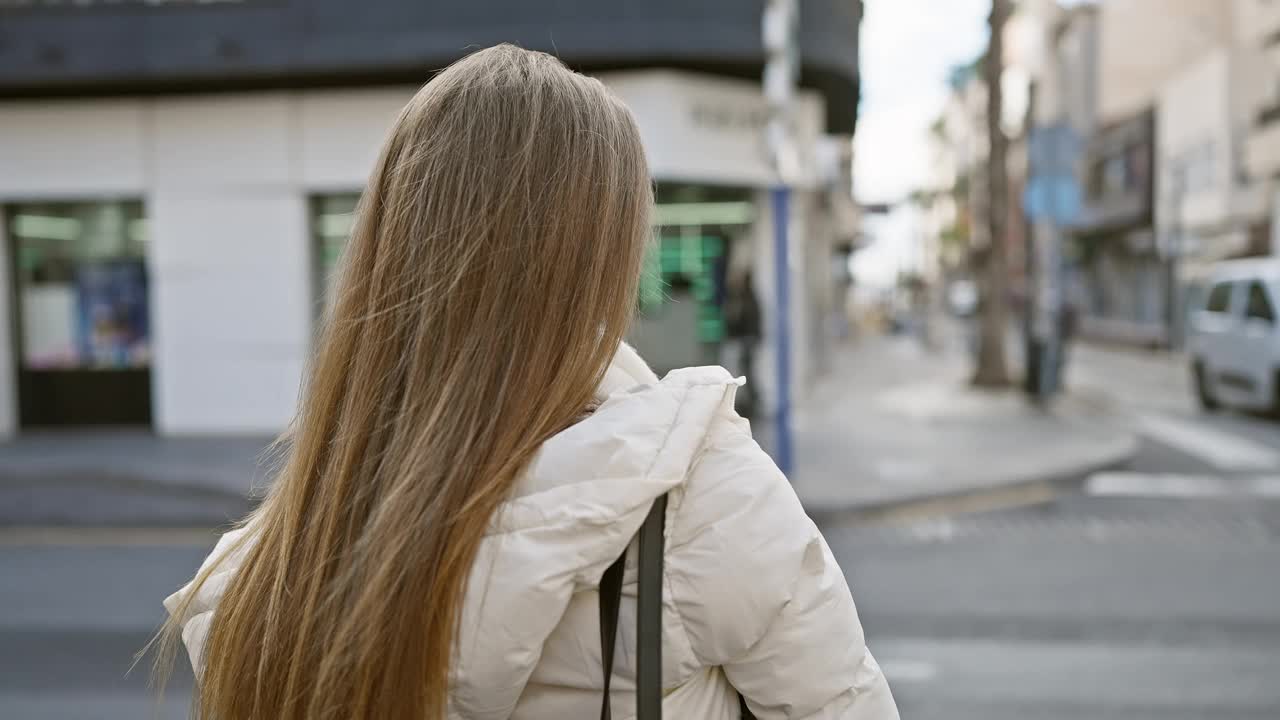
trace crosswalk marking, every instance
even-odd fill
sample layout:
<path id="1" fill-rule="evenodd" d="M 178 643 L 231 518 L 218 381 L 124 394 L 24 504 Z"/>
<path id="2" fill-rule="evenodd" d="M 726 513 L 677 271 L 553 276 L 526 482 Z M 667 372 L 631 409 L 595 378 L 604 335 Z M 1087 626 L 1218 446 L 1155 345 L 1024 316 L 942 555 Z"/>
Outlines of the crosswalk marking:
<path id="1" fill-rule="evenodd" d="M 1276 499 L 1280 499 L 1280 476 L 1258 478 L 1255 480 L 1256 486 L 1255 494 L 1262 497 Z"/>
<path id="2" fill-rule="evenodd" d="M 1121 472 L 1100 472 L 1088 477 L 1085 488 L 1086 493 L 1094 496 L 1160 498 L 1207 498 L 1252 497 L 1271 499 L 1280 499 L 1280 475 L 1229 477 L 1189 474 Z"/>
<path id="3" fill-rule="evenodd" d="M 938 674 L 938 668 L 936 664 L 928 661 L 903 658 L 890 658 L 879 663 L 882 673 L 892 682 L 928 682 L 934 680 Z"/>
<path id="4" fill-rule="evenodd" d="M 1162 416 L 1148 415 L 1139 418 L 1139 429 L 1144 435 L 1205 461 L 1219 469 L 1229 471 L 1271 470 L 1280 468 L 1280 451 L 1252 441 L 1197 423 L 1179 420 Z"/>

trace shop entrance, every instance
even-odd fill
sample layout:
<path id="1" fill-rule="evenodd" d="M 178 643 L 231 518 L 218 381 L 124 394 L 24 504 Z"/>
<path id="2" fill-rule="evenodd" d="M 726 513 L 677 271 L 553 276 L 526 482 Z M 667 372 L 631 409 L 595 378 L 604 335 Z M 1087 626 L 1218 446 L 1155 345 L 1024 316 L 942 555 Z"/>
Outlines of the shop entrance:
<path id="1" fill-rule="evenodd" d="M 9 248 L 20 424 L 24 428 L 88 425 L 151 425 L 151 367 L 148 277 L 145 259 L 146 229 L 141 202 L 99 202 L 35 203 L 7 205 L 4 212 Z"/>
<path id="2" fill-rule="evenodd" d="M 727 338 L 725 310 L 731 296 L 741 286 L 730 277 L 729 266 L 735 255 L 750 251 L 748 243 L 734 243 L 733 239 L 742 236 L 756 216 L 751 193 L 748 189 L 660 183 L 655 190 L 655 242 L 646 262 L 640 290 L 640 310 L 628 338 L 659 374 L 678 367 L 724 363 L 721 348 Z M 750 258 L 737 258 L 736 266 L 750 267 Z"/>

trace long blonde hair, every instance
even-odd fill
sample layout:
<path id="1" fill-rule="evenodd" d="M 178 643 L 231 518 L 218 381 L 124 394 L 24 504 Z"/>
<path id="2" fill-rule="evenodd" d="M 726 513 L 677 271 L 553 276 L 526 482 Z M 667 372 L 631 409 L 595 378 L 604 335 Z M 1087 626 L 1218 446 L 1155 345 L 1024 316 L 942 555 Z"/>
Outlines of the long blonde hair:
<path id="1" fill-rule="evenodd" d="M 195 702 L 195 716 L 215 719 L 444 718 L 451 657 L 468 576 L 490 519 L 539 445 L 583 414 L 630 321 L 649 228 L 652 191 L 637 129 L 629 111 L 596 80 L 571 72 L 548 55 L 504 45 L 476 52 L 445 69 L 413 97 L 394 125 L 365 191 L 281 471 L 255 518 L 248 553 L 217 607 L 207 639 Z M 164 633 L 172 646 L 189 607 L 180 607 Z"/>

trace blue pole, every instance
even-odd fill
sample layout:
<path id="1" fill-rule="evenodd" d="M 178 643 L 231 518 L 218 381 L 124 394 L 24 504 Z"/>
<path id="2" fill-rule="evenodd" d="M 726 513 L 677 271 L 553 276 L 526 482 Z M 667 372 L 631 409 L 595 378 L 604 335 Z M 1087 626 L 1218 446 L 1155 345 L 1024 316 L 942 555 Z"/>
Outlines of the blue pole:
<path id="1" fill-rule="evenodd" d="M 774 186 L 771 192 L 774 228 L 774 255 L 776 310 L 775 337 L 775 360 L 777 387 L 776 432 L 776 462 L 784 474 L 790 474 L 793 468 L 793 454 L 790 417 L 791 405 L 790 307 L 790 279 L 788 237 L 790 189 L 784 185 Z"/>

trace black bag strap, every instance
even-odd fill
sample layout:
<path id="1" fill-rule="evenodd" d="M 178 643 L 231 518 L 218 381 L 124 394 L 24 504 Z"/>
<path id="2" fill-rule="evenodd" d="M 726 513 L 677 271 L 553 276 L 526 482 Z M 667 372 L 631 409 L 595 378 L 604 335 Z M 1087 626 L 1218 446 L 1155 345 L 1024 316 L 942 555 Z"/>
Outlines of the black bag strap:
<path id="1" fill-rule="evenodd" d="M 662 720 L 662 600 L 665 520 L 668 497 L 664 494 L 655 501 L 639 532 L 638 539 L 639 585 L 637 599 L 637 615 L 636 720 Z M 611 682 L 626 551 L 606 570 L 600 582 L 599 597 L 600 632 L 604 674 L 601 720 L 611 720 Z M 744 720 L 755 720 L 743 698 L 739 695 L 741 715 Z"/>
<path id="2" fill-rule="evenodd" d="M 601 644 L 604 676 L 601 720 L 611 720 L 611 683 L 615 649 L 615 644 L 621 599 L 621 594 L 626 551 L 606 570 L 600 582 L 599 591 L 599 611 Z"/>
<path id="3" fill-rule="evenodd" d="M 668 497 L 664 494 L 655 501 L 639 532 L 638 546 L 639 586 L 637 601 L 637 663 L 636 667 L 637 705 L 636 720 L 662 720 L 662 602 L 665 518 Z"/>
<path id="4" fill-rule="evenodd" d="M 637 720 L 660 720 L 662 695 L 661 680 L 661 601 L 665 516 L 667 498 L 665 494 L 654 502 L 639 532 L 639 588 L 637 604 Z M 601 645 L 604 675 L 601 720 L 611 720 L 611 686 L 626 550 L 623 554 L 607 568 L 601 579 L 599 589 L 599 610 Z"/>

